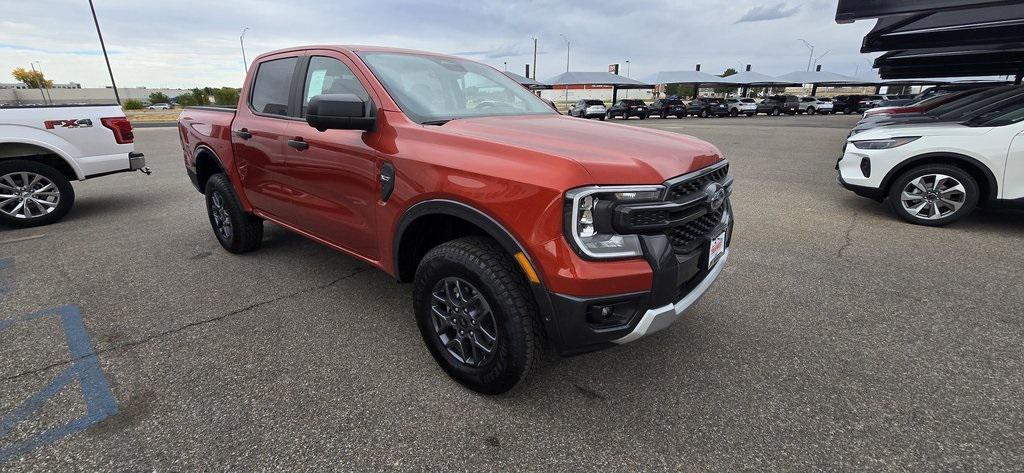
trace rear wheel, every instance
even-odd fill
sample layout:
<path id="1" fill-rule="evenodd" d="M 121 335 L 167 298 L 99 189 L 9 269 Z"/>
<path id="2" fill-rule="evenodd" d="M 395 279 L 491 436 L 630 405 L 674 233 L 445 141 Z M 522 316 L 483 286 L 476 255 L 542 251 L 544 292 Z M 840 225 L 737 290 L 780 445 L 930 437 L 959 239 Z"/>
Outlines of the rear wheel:
<path id="1" fill-rule="evenodd" d="M 225 174 L 220 173 L 211 177 L 206 184 L 205 193 L 209 220 L 216 236 L 223 248 L 232 253 L 240 254 L 258 249 L 262 245 L 263 231 L 263 220 L 244 211 L 234 191 L 231 183 Z"/>
<path id="2" fill-rule="evenodd" d="M 539 364 L 542 343 L 535 304 L 526 281 L 506 252 L 492 240 L 479 237 L 467 237 L 444 243 L 432 249 L 425 255 L 416 272 L 413 301 L 418 327 L 431 355 L 446 373 L 469 389 L 486 394 L 498 394 L 511 390 L 527 379 Z"/>
<path id="3" fill-rule="evenodd" d="M 68 179 L 58 170 L 50 166 L 33 161 L 21 160 L 0 160 L 0 224 L 12 227 L 25 228 L 51 224 L 63 218 L 73 205 L 75 197 L 74 190 Z"/>
<path id="4" fill-rule="evenodd" d="M 733 117 L 737 117 L 739 114 L 739 113 L 738 109 L 734 108 L 732 108 L 731 110 L 730 108 L 729 116 Z"/>
<path id="5" fill-rule="evenodd" d="M 700 117 L 703 118 L 707 118 L 709 115 L 709 113 L 707 109 L 702 109 L 699 114 Z"/>
<path id="6" fill-rule="evenodd" d="M 953 222 L 970 214 L 977 205 L 980 195 L 980 189 L 972 176 L 956 166 L 937 164 L 917 167 L 904 173 L 894 181 L 889 191 L 889 205 L 899 217 L 911 223 L 929 226 L 942 226 Z"/>
<path id="7" fill-rule="evenodd" d="M 751 117 L 755 115 L 757 113 L 750 112 L 746 113 L 746 115 L 747 117 Z"/>

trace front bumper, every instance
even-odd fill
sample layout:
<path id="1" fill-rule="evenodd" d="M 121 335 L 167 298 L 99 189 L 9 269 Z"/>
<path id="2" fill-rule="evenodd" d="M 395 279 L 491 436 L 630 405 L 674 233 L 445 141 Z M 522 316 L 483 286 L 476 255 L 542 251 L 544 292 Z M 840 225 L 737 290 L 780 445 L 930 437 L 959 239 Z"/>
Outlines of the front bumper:
<path id="1" fill-rule="evenodd" d="M 651 289 L 641 292 L 595 297 L 582 297 L 548 292 L 545 299 L 550 300 L 553 326 L 548 328 L 558 337 L 557 349 L 563 355 L 572 355 L 606 348 L 636 340 L 669 326 L 681 317 L 710 287 L 719 276 L 728 258 L 735 218 L 730 204 L 726 204 L 730 219 L 718 224 L 698 248 L 686 254 L 675 253 L 672 244 L 664 234 L 645 235 L 641 237 L 645 257 L 653 273 Z M 609 326 L 595 324 L 588 316 L 598 306 L 626 306 L 630 314 L 625 323 Z M 725 251 L 711 268 L 707 268 L 710 239 L 725 231 Z"/>
<path id="2" fill-rule="evenodd" d="M 700 299 L 717 279 L 723 269 L 730 252 L 727 248 L 715 265 L 700 283 L 679 301 L 646 311 L 631 332 L 620 338 L 612 341 L 617 344 L 628 343 L 668 327 L 678 319 L 694 304 Z"/>

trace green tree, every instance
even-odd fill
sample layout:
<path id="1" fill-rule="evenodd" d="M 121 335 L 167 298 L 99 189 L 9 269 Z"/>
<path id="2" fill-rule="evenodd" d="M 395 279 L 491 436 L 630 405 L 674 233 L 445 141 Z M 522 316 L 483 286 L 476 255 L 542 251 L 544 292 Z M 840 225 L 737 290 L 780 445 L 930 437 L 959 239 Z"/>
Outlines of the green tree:
<path id="1" fill-rule="evenodd" d="M 737 89 L 736 87 L 727 87 L 716 87 L 713 89 L 715 93 L 722 94 L 735 93 Z M 736 70 L 732 68 L 727 68 L 723 73 L 718 76 L 724 78 L 733 75 L 737 74 Z"/>
<path id="2" fill-rule="evenodd" d="M 665 92 L 666 96 L 671 96 L 675 95 L 681 98 L 686 98 L 695 96 L 695 91 L 693 86 L 684 84 L 666 84 L 665 88 Z"/>
<path id="3" fill-rule="evenodd" d="M 143 104 L 141 100 L 137 99 L 126 99 L 123 103 L 122 107 L 126 110 L 140 110 L 143 108 Z"/>
<path id="4" fill-rule="evenodd" d="M 204 89 L 197 88 L 193 88 L 190 93 L 195 105 L 199 105 L 204 106 L 209 105 L 209 93 Z"/>
<path id="5" fill-rule="evenodd" d="M 223 87 L 219 89 L 214 89 L 212 95 L 213 95 L 215 104 L 226 106 L 233 106 L 237 105 L 239 98 L 239 89 L 228 87 Z"/>
<path id="6" fill-rule="evenodd" d="M 12 70 L 12 76 L 17 80 L 28 85 L 30 88 L 49 88 L 53 86 L 53 81 L 45 78 L 41 71 L 29 70 L 19 67 Z"/>
<path id="7" fill-rule="evenodd" d="M 148 99 L 151 104 L 160 103 L 169 103 L 170 99 L 167 95 L 161 92 L 156 92 L 149 94 Z"/>

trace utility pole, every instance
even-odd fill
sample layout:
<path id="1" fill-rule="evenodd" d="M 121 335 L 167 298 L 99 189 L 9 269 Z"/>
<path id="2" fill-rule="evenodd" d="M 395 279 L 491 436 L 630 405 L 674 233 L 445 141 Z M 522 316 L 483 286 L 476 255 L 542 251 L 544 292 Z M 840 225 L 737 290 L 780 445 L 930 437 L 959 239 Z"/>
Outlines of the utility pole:
<path id="1" fill-rule="evenodd" d="M 537 57 L 538 47 L 538 40 L 535 36 L 533 39 L 534 45 L 533 60 L 532 69 L 533 79 L 536 80 Z"/>
<path id="2" fill-rule="evenodd" d="M 244 48 L 244 37 L 246 33 L 249 28 L 248 27 L 244 27 L 240 35 L 240 41 L 241 51 L 243 59 L 243 63 L 245 71 L 243 72 L 247 73 L 248 66 L 247 65 L 247 61 Z"/>
<path id="3" fill-rule="evenodd" d="M 626 77 L 629 78 L 630 76 L 630 62 L 628 59 L 625 61 L 626 67 Z M 626 98 L 629 98 L 629 89 L 625 89 L 625 94 Z"/>
<path id="4" fill-rule="evenodd" d="M 42 83 L 39 84 L 39 88 L 44 105 L 49 103 L 47 99 L 46 95 L 44 91 L 45 81 L 45 77 Z M 34 73 L 37 72 L 35 67 L 34 62 L 30 62 L 30 67 Z M 42 75 L 40 72 L 40 78 Z"/>
<path id="5" fill-rule="evenodd" d="M 118 90 L 114 78 L 105 46 L 92 0 L 89 0 L 90 7 L 103 53 L 114 92 L 116 102 L 120 105 L 121 103 Z"/>
<path id="6" fill-rule="evenodd" d="M 797 40 L 800 41 L 804 43 L 804 45 L 810 49 L 810 51 L 807 68 L 806 70 L 809 71 L 811 70 L 811 65 L 813 57 L 814 51 L 814 46 L 805 40 L 801 39 Z"/>

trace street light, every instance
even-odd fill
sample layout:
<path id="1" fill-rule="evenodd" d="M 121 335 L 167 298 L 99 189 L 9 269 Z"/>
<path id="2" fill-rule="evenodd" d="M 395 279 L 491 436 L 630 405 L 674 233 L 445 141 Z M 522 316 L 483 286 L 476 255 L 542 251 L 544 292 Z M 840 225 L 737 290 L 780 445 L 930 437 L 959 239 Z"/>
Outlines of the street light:
<path id="1" fill-rule="evenodd" d="M 827 50 L 826 52 L 820 55 L 816 58 L 814 60 L 814 64 L 816 65 L 819 63 L 820 59 L 827 55 L 831 50 Z"/>
<path id="2" fill-rule="evenodd" d="M 628 59 L 625 61 L 626 67 L 626 77 L 629 78 L 630 76 L 630 62 Z M 629 93 L 629 89 L 625 89 L 625 98 L 630 98 L 628 97 Z"/>
<path id="3" fill-rule="evenodd" d="M 244 37 L 246 33 L 249 28 L 248 27 L 244 27 L 240 35 L 240 41 L 241 51 L 243 59 L 243 63 L 246 73 L 248 68 L 247 61 L 244 48 Z"/>
<path id="4" fill-rule="evenodd" d="M 808 60 L 807 71 L 810 71 L 811 67 L 811 63 L 813 58 L 814 48 L 814 46 L 805 40 L 801 39 L 797 40 L 800 41 L 805 44 L 804 45 L 810 49 L 809 59 Z"/>

